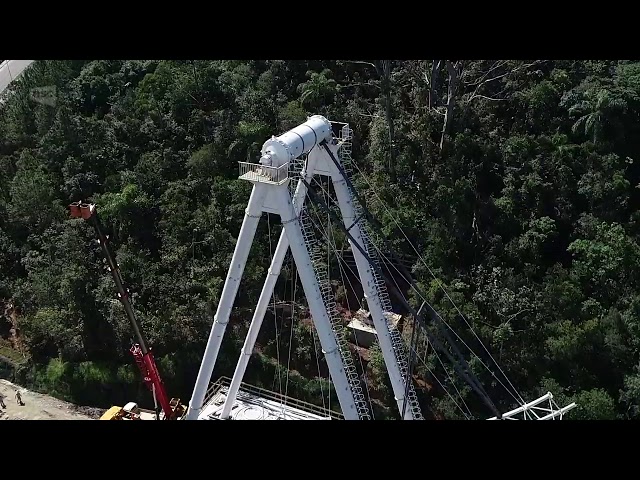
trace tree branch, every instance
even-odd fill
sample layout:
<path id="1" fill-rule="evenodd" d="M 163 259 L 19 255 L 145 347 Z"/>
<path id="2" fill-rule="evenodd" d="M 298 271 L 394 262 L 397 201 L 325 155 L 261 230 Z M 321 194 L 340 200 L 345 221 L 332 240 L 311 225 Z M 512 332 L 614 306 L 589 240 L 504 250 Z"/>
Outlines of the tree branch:
<path id="1" fill-rule="evenodd" d="M 380 90 L 380 86 L 376 84 L 369 82 L 360 82 L 362 83 L 343 84 L 339 84 L 340 88 L 346 88 L 358 86 L 362 86 L 373 87 Z"/>
<path id="2" fill-rule="evenodd" d="M 483 74 L 481 78 L 472 83 L 464 83 L 468 86 L 475 86 L 483 82 L 490 73 L 496 69 L 506 64 L 508 62 L 505 60 L 501 60 L 496 62 Z"/>
<path id="3" fill-rule="evenodd" d="M 469 102 L 476 98 L 480 98 L 492 101 L 504 101 L 507 99 L 501 98 L 496 98 L 488 97 L 483 95 L 477 94 L 473 94 L 467 101 Z"/>
<path id="4" fill-rule="evenodd" d="M 378 70 L 376 65 L 374 63 L 370 62 L 363 61 L 357 60 L 343 60 L 343 62 L 348 63 L 358 64 L 362 64 L 370 66 L 377 70 Z"/>
<path id="5" fill-rule="evenodd" d="M 516 313 L 510 316 L 504 323 L 508 324 L 508 323 L 514 319 L 519 315 L 525 312 L 530 312 L 531 310 L 531 308 L 525 308 L 523 309 L 522 309 Z M 506 317 L 506 315 L 498 312 L 495 312 L 499 315 L 503 317 Z"/>
<path id="6" fill-rule="evenodd" d="M 479 89 L 491 82 L 503 78 L 516 72 L 530 67 L 546 61 L 547 60 L 537 60 L 531 63 L 521 65 L 504 73 L 500 74 L 486 80 L 486 77 L 489 72 L 485 73 L 481 79 L 477 82 L 472 84 L 467 84 L 470 86 L 477 85 L 473 92 L 470 96 L 468 101 L 470 101 L 477 97 L 482 98 L 493 101 L 504 100 L 497 98 L 493 98 L 478 94 Z M 488 71 L 496 70 L 493 68 Z M 507 62 L 505 60 L 502 65 Z"/>

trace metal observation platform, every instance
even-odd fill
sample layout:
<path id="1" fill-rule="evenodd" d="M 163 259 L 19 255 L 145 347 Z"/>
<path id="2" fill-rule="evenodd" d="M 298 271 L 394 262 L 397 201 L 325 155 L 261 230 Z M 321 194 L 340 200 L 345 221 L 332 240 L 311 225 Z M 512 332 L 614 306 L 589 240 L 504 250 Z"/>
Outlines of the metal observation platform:
<path id="1" fill-rule="evenodd" d="M 239 162 L 239 179 L 240 179 L 252 182 L 257 182 L 281 185 L 287 182 L 289 178 L 289 162 L 277 167 L 262 165 L 258 163 L 244 162 Z"/>

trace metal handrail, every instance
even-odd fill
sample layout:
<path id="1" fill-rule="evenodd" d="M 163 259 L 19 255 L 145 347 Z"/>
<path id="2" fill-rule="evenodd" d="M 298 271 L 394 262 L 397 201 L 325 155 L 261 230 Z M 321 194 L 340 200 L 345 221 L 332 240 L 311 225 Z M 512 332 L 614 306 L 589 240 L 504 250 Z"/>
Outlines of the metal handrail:
<path id="1" fill-rule="evenodd" d="M 307 402 L 290 397 L 242 382 L 240 387 L 242 391 L 262 397 L 274 401 L 284 403 L 289 406 L 301 409 L 325 417 L 330 417 L 336 420 L 344 420 L 343 414 Z M 205 396 L 204 405 L 208 404 L 214 395 L 224 386 L 228 387 L 232 380 L 224 375 L 217 380 L 211 384 Z"/>
<path id="2" fill-rule="evenodd" d="M 289 163 L 286 163 L 278 167 L 266 166 L 258 163 L 246 162 L 238 162 L 239 166 L 239 178 L 245 180 L 257 182 L 281 184 L 288 180 Z"/>

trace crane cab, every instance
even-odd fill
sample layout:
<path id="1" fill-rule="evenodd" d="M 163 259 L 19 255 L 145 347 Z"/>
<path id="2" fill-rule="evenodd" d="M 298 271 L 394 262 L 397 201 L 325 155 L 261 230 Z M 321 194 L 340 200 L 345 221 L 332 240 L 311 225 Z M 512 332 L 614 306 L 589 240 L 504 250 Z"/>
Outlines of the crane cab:
<path id="1" fill-rule="evenodd" d="M 141 410 L 135 402 L 130 402 L 124 406 L 126 407 L 113 406 L 109 409 L 101 416 L 100 420 L 142 420 Z"/>
<path id="2" fill-rule="evenodd" d="M 122 419 L 123 411 L 122 407 L 117 406 L 113 406 L 107 410 L 100 418 L 100 420 L 120 420 Z"/>
<path id="3" fill-rule="evenodd" d="M 155 420 L 157 419 L 155 411 L 140 408 L 136 402 L 129 402 L 123 407 L 113 406 L 104 413 L 100 419 L 101 420 Z M 161 412 L 160 419 L 163 419 L 163 415 Z"/>

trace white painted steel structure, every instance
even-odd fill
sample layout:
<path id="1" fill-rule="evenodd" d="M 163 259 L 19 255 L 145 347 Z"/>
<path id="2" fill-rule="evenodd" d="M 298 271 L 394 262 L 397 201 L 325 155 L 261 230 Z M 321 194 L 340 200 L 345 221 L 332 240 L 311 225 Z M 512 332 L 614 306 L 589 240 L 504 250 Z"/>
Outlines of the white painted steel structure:
<path id="1" fill-rule="evenodd" d="M 322 141 L 331 139 L 331 125 L 324 117 L 314 116 L 303 124 L 277 138 L 273 138 L 264 144 L 260 164 L 241 163 L 241 178 L 253 182 L 253 188 L 215 317 L 214 322 L 198 375 L 186 419 L 198 419 L 202 410 L 205 396 L 237 292 L 258 222 L 263 212 L 276 213 L 280 215 L 287 240 L 298 269 L 299 275 L 342 410 L 345 419 L 359 419 L 360 415 L 344 367 L 335 334 L 332 328 L 312 266 L 312 261 L 306 246 L 298 216 L 288 189 L 288 178 L 285 174 L 289 161 L 309 151 Z M 250 342 L 252 347 L 268 303 L 263 300 L 264 307 L 261 315 L 256 315 L 245 344 L 244 352 Z M 275 278 L 274 272 L 279 271 L 283 260 L 279 260 L 280 266 L 272 264 L 266 284 L 271 284 L 270 278 Z M 239 380 L 231 383 L 236 395 Z M 238 367 L 244 372 L 246 365 Z"/>
<path id="2" fill-rule="evenodd" d="M 264 143 L 259 163 L 240 162 L 240 178 L 253 183 L 253 188 L 194 389 L 186 419 L 209 419 L 214 411 L 216 419 L 240 419 L 234 412 L 248 397 L 242 392 L 242 381 L 288 249 L 292 252 L 331 376 L 345 420 L 370 418 L 358 392 L 359 379 L 355 382 L 352 373 L 345 370 L 345 352 L 340 347 L 332 322 L 331 299 L 326 287 L 320 284 L 301 217 L 307 193 L 305 182 L 309 183 L 315 174 L 331 177 L 344 224 L 356 242 L 366 251 L 370 249 L 366 232 L 361 227 L 361 210 L 341 173 L 333 161 L 340 157 L 341 142 L 333 136 L 331 123 L 324 117 L 316 115 L 297 127 Z M 205 397 L 258 223 L 263 212 L 274 213 L 281 217 L 283 228 L 232 379 L 224 394 L 205 403 Z M 391 308 L 386 291 L 361 251 L 352 244 L 352 251 L 389 376 L 398 408 L 406 420 L 423 420 L 409 372 L 401 338 L 388 318 Z M 525 419 L 561 419 L 576 403 L 560 409 L 549 392 L 542 397 L 502 415 L 502 419 L 517 419 L 519 414 Z M 288 191 L 290 163 L 307 153 L 293 196 Z M 538 407 L 548 399 L 550 408 Z M 348 124 L 342 130 L 350 133 Z M 294 414 L 286 418 L 301 418 Z M 541 417 L 536 411 L 545 413 Z"/>
<path id="3" fill-rule="evenodd" d="M 549 420 L 562 419 L 566 413 L 578 406 L 575 402 L 568 405 L 566 407 L 560 408 L 554 400 L 552 395 L 549 391 L 547 394 L 535 400 L 510 411 L 502 415 L 502 420 Z M 548 406 L 539 406 L 545 402 L 548 401 Z M 488 420 L 497 420 L 497 417 L 493 417 Z"/>
<path id="4" fill-rule="evenodd" d="M 390 376 L 394 394 L 400 412 L 405 411 L 404 419 L 423 419 L 417 405 L 412 408 L 404 408 L 406 386 L 397 360 L 395 350 L 389 333 L 390 327 L 388 319 L 383 310 L 371 269 L 366 260 L 357 248 L 352 247 L 359 275 L 372 316 L 387 369 Z M 243 377 L 264 317 L 278 275 L 289 245 L 285 232 L 283 232 L 278 243 L 266 282 L 261 293 L 243 349 L 232 380 L 230 391 L 221 414 L 221 418 L 227 418 L 234 404 L 236 394 Z M 325 150 L 318 145 L 315 137 L 314 145 L 310 150 L 302 175 L 306 182 L 310 182 L 315 174 L 330 176 L 334 187 L 345 226 L 350 229 L 358 244 L 363 245 L 363 241 L 353 206 L 351 194 L 343 177 Z M 299 180 L 294 196 L 294 204 L 298 215 L 303 205 L 306 195 L 306 185 Z M 338 158 L 339 143 L 333 141 L 328 147 Z M 323 123 L 317 116 L 310 119 L 322 127 Z M 297 139 L 292 135 L 286 134 L 278 138 Z M 298 127 L 292 131 L 306 132 L 303 128 Z M 301 146 L 295 151 L 306 153 Z M 330 128 L 326 134 L 332 133 Z M 297 142 L 303 144 L 304 140 Z"/>

